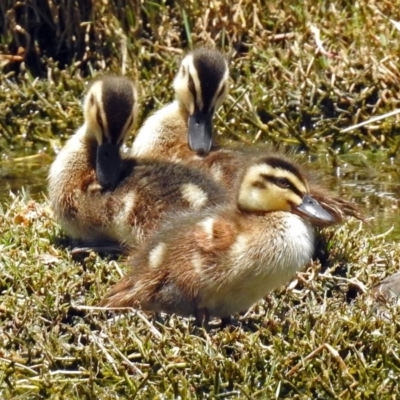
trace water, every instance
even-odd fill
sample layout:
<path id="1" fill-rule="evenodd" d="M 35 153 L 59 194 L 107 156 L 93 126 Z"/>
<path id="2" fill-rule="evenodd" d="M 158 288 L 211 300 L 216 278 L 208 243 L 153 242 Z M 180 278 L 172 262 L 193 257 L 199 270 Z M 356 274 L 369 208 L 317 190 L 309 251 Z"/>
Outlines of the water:
<path id="1" fill-rule="evenodd" d="M 379 154 L 357 153 L 340 157 L 340 167 L 332 168 L 332 159 L 325 159 L 322 168 L 324 173 L 329 177 L 329 185 L 332 190 L 341 196 L 358 204 L 366 215 L 371 226 L 364 229 L 371 229 L 374 234 L 384 234 L 388 233 L 387 238 L 394 240 L 400 240 L 400 220 L 399 216 L 400 198 L 400 160 L 393 159 L 389 159 L 386 154 Z"/>
<path id="2" fill-rule="evenodd" d="M 28 156 L 18 157 L 3 159 L 0 163 L 0 203 L 7 201 L 10 197 L 10 192 L 17 193 L 23 189 L 31 197 L 35 199 L 43 199 L 43 194 L 46 193 L 46 180 L 49 166 L 52 161 L 52 157 L 42 152 L 41 154 Z"/>
<path id="3" fill-rule="evenodd" d="M 382 234 L 389 232 L 387 239 L 400 240 L 400 220 L 399 216 L 400 198 L 400 161 L 388 159 L 385 155 L 359 153 L 340 157 L 339 167 L 332 167 L 333 161 L 331 156 L 315 157 L 309 161 L 309 169 L 318 169 L 324 180 L 324 184 L 331 188 L 335 193 L 360 205 L 365 213 L 369 218 L 370 226 L 364 229 L 370 229 L 376 234 Z M 0 204 L 10 200 L 10 192 L 17 193 L 23 189 L 31 198 L 42 201 L 46 192 L 46 179 L 53 157 L 45 153 L 41 154 L 7 159 L 0 162 Z"/>

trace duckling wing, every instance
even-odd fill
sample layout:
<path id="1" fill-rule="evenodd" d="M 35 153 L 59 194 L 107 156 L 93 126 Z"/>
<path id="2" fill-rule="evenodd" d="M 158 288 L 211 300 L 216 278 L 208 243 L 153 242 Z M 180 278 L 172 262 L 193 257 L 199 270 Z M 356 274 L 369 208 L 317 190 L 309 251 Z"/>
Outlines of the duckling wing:
<path id="1" fill-rule="evenodd" d="M 213 253 L 222 252 L 228 250 L 235 240 L 238 232 L 237 227 L 233 222 L 218 216 L 214 217 L 210 216 L 198 222 L 193 232 L 193 239 L 194 241 L 193 246 L 205 252 Z"/>
<path id="2" fill-rule="evenodd" d="M 198 305 L 198 296 L 201 289 L 203 279 L 206 284 L 210 281 L 208 267 L 217 265 L 219 259 L 232 245 L 237 235 L 237 229 L 236 224 L 225 217 L 212 212 L 196 213 L 186 212 L 167 224 L 137 251 L 130 257 L 131 272 L 113 287 L 100 302 L 98 306 L 111 307 L 140 307 L 145 310 L 150 311 L 174 313 L 181 315 L 189 315 L 195 313 Z"/>

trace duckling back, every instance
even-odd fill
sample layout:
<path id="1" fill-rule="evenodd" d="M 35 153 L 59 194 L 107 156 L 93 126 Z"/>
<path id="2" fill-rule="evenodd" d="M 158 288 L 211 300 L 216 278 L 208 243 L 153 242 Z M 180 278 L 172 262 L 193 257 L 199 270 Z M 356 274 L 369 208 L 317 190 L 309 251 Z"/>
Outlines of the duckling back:
<path id="1" fill-rule="evenodd" d="M 94 175 L 83 186 L 75 188 L 60 199 L 58 221 L 66 232 L 74 238 L 81 239 L 87 243 L 106 242 L 126 243 L 130 246 L 141 241 L 157 228 L 165 215 L 184 209 L 200 210 L 226 200 L 226 192 L 206 176 L 195 170 L 176 164 L 142 160 L 139 162 L 127 159 L 123 161 L 122 174 L 120 182 L 114 190 L 103 190 L 98 184 Z"/>
<path id="2" fill-rule="evenodd" d="M 200 212 L 194 217 L 179 216 L 180 221 L 176 221 L 156 235 L 129 260 L 133 271 L 113 288 L 99 305 L 113 307 L 131 307 L 140 306 L 143 310 L 173 313 L 185 316 L 198 314 L 199 310 L 206 309 L 209 316 L 228 317 L 234 313 L 246 310 L 269 292 L 283 285 L 310 261 L 314 248 L 314 234 L 311 225 L 291 213 L 276 212 L 264 217 L 241 214 L 225 208 L 208 212 Z"/>

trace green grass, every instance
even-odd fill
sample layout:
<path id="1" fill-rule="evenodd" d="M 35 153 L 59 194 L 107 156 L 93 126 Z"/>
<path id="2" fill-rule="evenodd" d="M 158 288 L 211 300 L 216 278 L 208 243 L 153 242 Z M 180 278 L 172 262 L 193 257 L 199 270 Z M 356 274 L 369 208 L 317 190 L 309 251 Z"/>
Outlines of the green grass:
<path id="1" fill-rule="evenodd" d="M 53 221 L 44 196 L 35 202 L 23 193 L 0 204 L 0 397 L 6 399 L 50 399 L 179 398 L 241 398 L 356 399 L 394 398 L 400 394 L 400 315 L 395 305 L 377 303 L 369 289 L 399 268 L 400 248 L 395 242 L 371 234 L 368 226 L 354 222 L 322 233 L 315 262 L 284 290 L 274 293 L 239 319 L 239 325 L 205 332 L 194 327 L 192 321 L 171 316 L 160 321 L 139 312 L 117 318 L 90 308 L 125 271 L 123 260 L 102 258 L 93 253 L 77 261 L 70 256 L 68 244 Z M 48 21 L 57 44 L 43 41 L 34 25 L 26 24 L 24 1 L 7 0 L 0 5 L 0 55 L 16 55 L 18 46 L 31 51 L 24 64 L 0 58 L 0 167 L 11 166 L 16 158 L 41 152 L 51 156 L 82 122 L 80 103 L 87 82 L 98 73 L 124 73 L 139 82 L 141 98 L 140 124 L 151 111 L 173 98 L 171 84 L 184 50 L 200 44 L 214 44 L 231 56 L 231 94 L 216 117 L 216 127 L 223 140 L 251 143 L 279 143 L 309 151 L 311 157 L 331 154 L 322 162 L 356 175 L 371 176 L 383 184 L 399 181 L 396 160 L 399 144 L 398 115 L 344 134 L 343 128 L 399 108 L 400 75 L 398 70 L 399 32 L 391 20 L 400 22 L 400 1 L 372 3 L 365 0 L 324 2 L 280 1 L 213 1 L 207 9 L 204 2 L 136 2 L 120 1 L 96 2 L 91 10 L 84 9 L 90 2 L 69 2 L 38 0 L 31 3 L 38 24 Z M 357 198 L 369 210 L 394 207 L 385 197 L 375 203 L 361 193 Z M 67 30 L 61 18 L 75 16 Z M 30 44 L 16 25 L 31 33 Z M 314 26 L 319 29 L 322 46 L 318 47 Z M 347 198 L 355 195 L 349 187 L 342 189 Z M 52 13 L 44 12 L 47 3 Z"/>
<path id="2" fill-rule="evenodd" d="M 146 6 L 136 7 L 123 1 L 118 3 L 124 15 L 112 1 L 107 5 L 97 2 L 87 14 L 73 1 L 69 14 L 61 0 L 53 2 L 52 25 L 59 44 L 42 42 L 40 34 L 24 22 L 25 8 L 14 0 L 8 0 L 0 10 L 8 23 L 0 41 L 0 54 L 17 55 L 17 43 L 25 50 L 31 49 L 43 72 L 37 72 L 30 58 L 25 58 L 25 63 L 4 61 L 4 73 L 0 79 L 0 149 L 20 148 L 22 139 L 36 149 L 48 146 L 49 140 L 70 135 L 80 120 L 79 102 L 87 79 L 104 72 L 123 73 L 136 79 L 141 88 L 142 100 L 141 122 L 153 109 L 173 98 L 171 84 L 183 52 L 197 45 L 216 45 L 231 57 L 231 95 L 218 115 L 217 126 L 222 138 L 251 142 L 277 142 L 298 145 L 315 153 L 329 147 L 340 153 L 365 149 L 386 149 L 393 155 L 399 146 L 397 121 L 399 117 L 392 117 L 348 133 L 341 133 L 342 129 L 399 107 L 400 76 L 397 66 L 397 56 L 400 50 L 399 32 L 391 20 L 400 21 L 399 0 L 389 8 L 384 4 L 375 7 L 366 1 L 309 4 L 297 1 L 252 2 L 215 2 L 208 8 L 200 2 L 193 2 L 182 8 L 179 3 L 148 2 Z M 25 45 L 20 32 L 13 26 L 14 22 L 26 27 L 39 48 Z M 71 29 L 66 29 L 55 15 L 71 15 L 80 15 L 73 20 Z M 38 18 L 47 21 L 51 17 L 37 11 Z M 317 39 L 316 28 L 319 32 L 321 45 Z M 43 80 L 34 80 L 39 75 Z"/>

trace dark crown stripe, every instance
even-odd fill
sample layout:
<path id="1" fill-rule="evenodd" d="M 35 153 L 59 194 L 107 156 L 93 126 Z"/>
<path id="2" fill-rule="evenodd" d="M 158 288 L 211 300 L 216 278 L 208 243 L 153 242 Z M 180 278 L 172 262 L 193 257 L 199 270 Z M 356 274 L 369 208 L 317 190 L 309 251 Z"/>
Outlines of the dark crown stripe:
<path id="1" fill-rule="evenodd" d="M 305 184 L 304 178 L 303 177 L 299 169 L 293 164 L 281 158 L 272 156 L 267 158 L 263 160 L 265 164 L 269 165 L 273 168 L 279 168 L 288 171 L 297 177 L 301 182 Z"/>
<path id="2" fill-rule="evenodd" d="M 198 49 L 193 52 L 193 64 L 196 70 L 200 82 L 201 92 L 203 103 L 204 111 L 209 111 L 213 106 L 212 102 L 219 87 L 221 82 L 225 78 L 227 70 L 227 64 L 225 58 L 219 51 L 210 49 Z"/>
<path id="3" fill-rule="evenodd" d="M 120 77 L 103 77 L 102 95 L 102 99 L 104 111 L 107 118 L 107 122 L 111 143 L 118 143 L 122 138 L 122 132 L 125 125 L 132 114 L 134 107 L 134 90 L 132 82 L 126 78 Z"/>
<path id="4" fill-rule="evenodd" d="M 293 164 L 281 158 L 277 157 L 269 157 L 265 159 L 264 158 L 264 162 L 270 166 L 275 169 L 281 169 L 289 172 L 294 175 L 306 188 L 307 184 L 303 176 L 298 168 Z M 284 177 L 288 179 L 291 185 L 291 190 L 295 193 L 302 197 L 305 195 L 298 189 L 293 181 L 287 177 Z"/>

